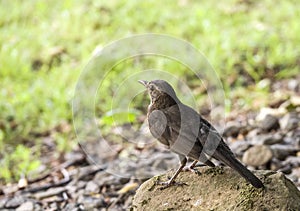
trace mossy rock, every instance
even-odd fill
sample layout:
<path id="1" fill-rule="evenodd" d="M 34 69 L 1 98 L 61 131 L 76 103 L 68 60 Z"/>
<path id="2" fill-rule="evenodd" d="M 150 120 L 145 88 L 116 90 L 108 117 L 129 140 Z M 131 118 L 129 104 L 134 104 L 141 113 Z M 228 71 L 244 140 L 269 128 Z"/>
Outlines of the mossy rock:
<path id="1" fill-rule="evenodd" d="M 300 210 L 300 192 L 294 184 L 281 173 L 277 172 L 263 170 L 253 172 L 264 182 L 265 189 L 256 189 L 237 173 L 229 168 L 217 167 L 213 168 L 205 167 L 201 167 L 197 169 L 201 172 L 200 176 L 191 172 L 181 172 L 176 181 L 188 184 L 181 186 L 174 186 L 161 190 L 161 186 L 156 185 L 157 180 L 166 181 L 168 176 L 172 175 L 174 171 L 165 174 L 160 176 L 154 177 L 142 184 L 135 195 L 131 209 L 132 211 L 151 210 L 162 210 L 166 211 L 171 210 L 214 210 L 212 211 L 225 210 L 266 210 Z"/>

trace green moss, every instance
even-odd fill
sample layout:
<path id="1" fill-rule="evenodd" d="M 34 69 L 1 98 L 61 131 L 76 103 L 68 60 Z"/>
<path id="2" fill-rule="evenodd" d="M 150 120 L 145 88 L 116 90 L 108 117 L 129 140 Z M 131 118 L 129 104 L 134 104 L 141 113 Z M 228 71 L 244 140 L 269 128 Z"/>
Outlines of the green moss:
<path id="1" fill-rule="evenodd" d="M 240 196 L 238 200 L 239 202 L 240 203 L 236 206 L 238 207 L 242 210 L 248 210 L 253 208 L 254 202 L 258 198 L 263 196 L 263 189 L 258 189 L 253 187 L 252 185 L 248 184 L 244 186 L 241 189 L 239 196 Z"/>
<path id="2" fill-rule="evenodd" d="M 161 178 L 161 176 L 157 175 L 159 176 L 156 176 L 154 177 L 152 185 L 146 190 L 150 191 L 153 191 L 156 185 L 157 185 Z"/>
<path id="3" fill-rule="evenodd" d="M 240 189 L 240 185 L 237 183 L 233 183 L 235 184 L 231 184 L 233 185 L 229 188 L 232 190 L 239 190 Z"/>
<path id="4" fill-rule="evenodd" d="M 172 211 L 176 209 L 173 208 L 167 208 L 163 211 Z"/>
<path id="5" fill-rule="evenodd" d="M 208 175 L 212 174 L 211 175 L 213 176 L 220 175 L 224 173 L 224 167 L 221 166 L 210 168 L 206 170 L 205 171 L 204 173 Z"/>

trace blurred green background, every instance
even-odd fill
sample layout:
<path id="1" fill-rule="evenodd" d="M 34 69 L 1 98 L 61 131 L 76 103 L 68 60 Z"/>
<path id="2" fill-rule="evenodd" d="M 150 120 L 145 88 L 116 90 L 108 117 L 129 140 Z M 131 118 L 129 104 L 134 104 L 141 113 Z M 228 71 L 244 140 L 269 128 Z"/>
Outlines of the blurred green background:
<path id="1" fill-rule="evenodd" d="M 115 40 L 141 33 L 163 33 L 186 40 L 202 51 L 219 75 L 228 99 L 227 113 L 234 107 L 232 99 L 242 97 L 239 103 L 241 108 L 256 109 L 265 105 L 268 100 L 269 86 L 275 80 L 294 77 L 299 74 L 300 64 L 300 4 L 295 0 L 275 2 L 271 0 L 256 1 L 252 0 L 200 1 L 185 0 L 147 1 L 127 1 L 123 0 L 101 1 L 41 0 L 17 1 L 2 0 L 0 10 L 0 133 L 0 155 L 1 161 L 0 184 L 17 180 L 40 166 L 42 154 L 42 140 L 49 136 L 54 141 L 57 157 L 76 145 L 76 139 L 72 126 L 72 99 L 77 81 L 82 70 L 88 62 L 94 50 Z M 99 112 L 106 110 L 111 96 L 108 83 L 102 95 L 102 102 L 97 108 Z M 192 87 L 196 86 L 191 77 L 184 69 L 178 67 L 178 75 Z M 133 61 L 117 67 L 129 71 L 136 71 L 139 67 L 132 67 Z M 154 67 L 163 67 L 163 60 L 158 60 Z M 253 100 L 262 99 L 257 107 L 253 107 Z"/>

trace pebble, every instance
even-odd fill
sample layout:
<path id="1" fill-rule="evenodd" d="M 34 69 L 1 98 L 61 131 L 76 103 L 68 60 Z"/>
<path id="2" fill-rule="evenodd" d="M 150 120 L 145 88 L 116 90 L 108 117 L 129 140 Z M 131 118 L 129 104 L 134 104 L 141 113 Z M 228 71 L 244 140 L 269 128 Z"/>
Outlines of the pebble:
<path id="1" fill-rule="evenodd" d="M 268 114 L 263 120 L 264 121 L 262 121 L 260 126 L 263 131 L 268 132 L 273 131 L 271 130 L 276 130 L 280 128 L 279 121 L 279 120 L 276 116 Z"/>
<path id="2" fill-rule="evenodd" d="M 299 180 L 300 176 L 300 167 L 296 167 L 298 168 L 294 168 L 292 171 L 292 174 L 295 175 Z"/>
<path id="3" fill-rule="evenodd" d="M 290 145 L 293 146 L 297 146 L 297 143 L 295 141 L 295 137 L 291 136 L 285 136 L 284 139 L 284 144 Z"/>
<path id="4" fill-rule="evenodd" d="M 292 169 L 292 172 L 288 175 L 287 176 L 288 178 L 292 180 L 292 181 L 298 185 L 299 185 L 300 181 L 300 167 L 299 167 Z"/>
<path id="5" fill-rule="evenodd" d="M 1 190 L 4 194 L 5 195 L 9 195 L 14 193 L 18 191 L 19 187 L 18 188 L 18 184 L 10 184 L 6 186 L 0 189 L 3 189 Z"/>
<path id="6" fill-rule="evenodd" d="M 285 174 L 290 174 L 292 171 L 292 166 L 291 165 L 287 165 L 277 170 Z"/>
<path id="7" fill-rule="evenodd" d="M 300 86 L 299 81 L 296 79 L 293 79 L 289 80 L 287 84 L 289 89 L 293 91 L 297 91 L 297 90 Z"/>
<path id="8" fill-rule="evenodd" d="M 97 197 L 85 196 L 81 195 L 81 197 L 80 195 L 77 201 L 78 203 L 83 204 L 83 206 L 85 210 L 89 210 L 95 208 L 104 207 L 108 205 L 105 202 L 103 197 Z"/>
<path id="9" fill-rule="evenodd" d="M 251 144 L 256 145 L 271 145 L 279 143 L 282 143 L 284 139 L 283 140 L 283 135 L 280 134 L 280 133 L 277 133 L 273 134 L 262 134 L 251 137 L 250 140 Z"/>
<path id="10" fill-rule="evenodd" d="M 34 203 L 31 201 L 27 201 L 23 203 L 15 210 L 18 211 L 30 211 L 34 210 Z"/>
<path id="11" fill-rule="evenodd" d="M 20 206 L 21 204 L 25 202 L 25 198 L 22 196 L 15 196 L 15 197 L 7 201 L 5 205 L 5 208 L 16 208 Z"/>
<path id="12" fill-rule="evenodd" d="M 256 117 L 256 121 L 263 121 L 266 117 L 268 115 L 276 116 L 280 116 L 286 114 L 287 112 L 286 108 L 280 106 L 279 108 L 267 108 L 265 107 L 261 109 L 259 113 Z"/>
<path id="13" fill-rule="evenodd" d="M 281 163 L 284 165 L 291 165 L 293 167 L 300 167 L 300 157 L 290 156 L 289 156 Z"/>
<path id="14" fill-rule="evenodd" d="M 42 203 L 40 202 L 36 203 L 35 202 L 34 210 L 40 211 L 38 210 L 43 210 L 42 207 Z"/>
<path id="15" fill-rule="evenodd" d="M 276 158 L 272 158 L 270 168 L 270 170 L 276 171 L 282 168 L 283 168 L 284 165 L 283 165 L 282 161 L 281 161 Z"/>
<path id="16" fill-rule="evenodd" d="M 0 201 L 0 209 L 2 209 L 6 206 L 5 205 L 8 200 L 8 198 L 4 197 L 5 198 L 1 198 Z"/>
<path id="17" fill-rule="evenodd" d="M 247 150 L 244 154 L 242 160 L 245 164 L 256 167 L 264 165 L 269 162 L 272 158 L 272 153 L 271 149 L 267 146 L 263 145 L 255 145 Z"/>
<path id="18" fill-rule="evenodd" d="M 247 140 L 250 140 L 254 138 L 260 134 L 260 130 L 257 128 L 254 129 L 250 131 L 249 132 L 246 137 Z"/>
<path id="19" fill-rule="evenodd" d="M 293 155 L 293 156 L 296 155 L 297 149 L 296 151 L 295 147 L 288 145 L 275 144 L 270 146 L 273 153 L 273 156 L 278 159 L 281 160 L 283 160 L 287 158 L 288 156 Z"/>
<path id="20" fill-rule="evenodd" d="M 68 203 L 64 208 L 64 210 L 71 211 L 83 211 L 84 209 L 83 205 L 79 204 L 72 203 Z"/>
<path id="21" fill-rule="evenodd" d="M 294 95 L 295 96 L 291 96 L 290 100 L 292 104 L 296 107 L 300 106 L 300 96 Z"/>
<path id="22" fill-rule="evenodd" d="M 238 135 L 241 129 L 239 126 L 234 123 L 227 123 L 227 124 L 224 130 L 223 135 L 225 137 L 232 137 L 236 138 Z"/>
<path id="23" fill-rule="evenodd" d="M 249 142 L 243 141 L 233 141 L 235 142 L 230 142 L 230 147 L 233 152 L 239 157 L 241 157 L 246 150 L 250 148 L 250 146 L 251 146 Z"/>
<path id="24" fill-rule="evenodd" d="M 28 186 L 28 182 L 26 178 L 21 178 L 18 182 L 18 188 L 21 189 L 22 189 Z"/>
<path id="25" fill-rule="evenodd" d="M 291 130 L 296 129 L 299 125 L 300 119 L 297 114 L 298 113 L 292 112 L 290 113 L 288 113 L 281 118 L 280 121 L 280 126 L 282 130 L 290 131 Z"/>
<path id="26" fill-rule="evenodd" d="M 70 203 L 66 204 L 67 205 L 63 208 L 66 210 L 75 211 L 79 211 L 80 210 L 75 203 Z"/>
<path id="27" fill-rule="evenodd" d="M 46 191 L 42 192 L 39 192 L 34 195 L 36 197 L 34 198 L 40 199 L 47 198 L 61 193 L 65 191 L 66 191 L 66 187 L 58 187 L 54 188 L 51 188 Z"/>
<path id="28" fill-rule="evenodd" d="M 86 186 L 85 189 L 85 193 L 88 194 L 98 193 L 100 191 L 100 187 L 93 181 L 89 181 Z"/>

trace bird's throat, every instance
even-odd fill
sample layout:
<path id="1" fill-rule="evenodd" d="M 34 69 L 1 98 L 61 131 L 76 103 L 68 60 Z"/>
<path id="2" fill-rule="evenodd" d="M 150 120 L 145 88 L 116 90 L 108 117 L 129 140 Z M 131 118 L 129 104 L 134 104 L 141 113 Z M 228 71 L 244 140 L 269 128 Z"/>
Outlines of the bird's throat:
<path id="1" fill-rule="evenodd" d="M 177 104 L 177 103 L 171 96 L 167 95 L 160 95 L 155 98 L 151 98 L 151 103 L 149 107 L 152 110 L 158 110 L 167 108 Z"/>

